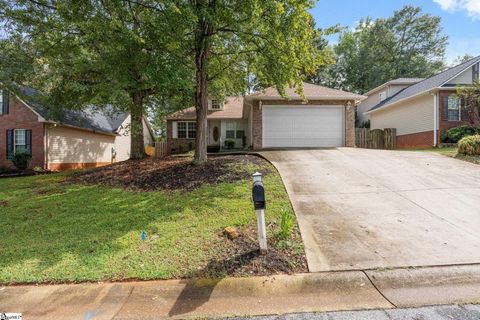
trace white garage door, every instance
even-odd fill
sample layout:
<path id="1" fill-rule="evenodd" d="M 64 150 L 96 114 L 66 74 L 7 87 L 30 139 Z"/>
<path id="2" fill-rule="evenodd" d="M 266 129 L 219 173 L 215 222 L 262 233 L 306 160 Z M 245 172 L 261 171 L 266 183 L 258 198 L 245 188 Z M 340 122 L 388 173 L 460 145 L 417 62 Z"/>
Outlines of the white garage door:
<path id="1" fill-rule="evenodd" d="M 263 106 L 262 108 L 263 136 L 263 148 L 294 147 L 339 147 L 344 146 L 344 106 Z"/>

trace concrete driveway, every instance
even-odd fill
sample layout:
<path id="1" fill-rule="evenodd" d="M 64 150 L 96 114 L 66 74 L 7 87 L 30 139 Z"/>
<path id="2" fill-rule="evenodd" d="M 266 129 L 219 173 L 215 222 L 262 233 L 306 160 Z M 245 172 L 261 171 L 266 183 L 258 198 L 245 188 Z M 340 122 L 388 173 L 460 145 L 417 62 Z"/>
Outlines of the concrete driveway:
<path id="1" fill-rule="evenodd" d="M 341 148 L 339 149 L 266 151 L 261 153 L 278 168 L 283 179 L 297 216 L 306 248 L 308 264 L 311 272 L 337 270 L 351 270 L 413 266 L 425 266 L 480 263 L 480 166 L 428 152 L 391 151 Z"/>

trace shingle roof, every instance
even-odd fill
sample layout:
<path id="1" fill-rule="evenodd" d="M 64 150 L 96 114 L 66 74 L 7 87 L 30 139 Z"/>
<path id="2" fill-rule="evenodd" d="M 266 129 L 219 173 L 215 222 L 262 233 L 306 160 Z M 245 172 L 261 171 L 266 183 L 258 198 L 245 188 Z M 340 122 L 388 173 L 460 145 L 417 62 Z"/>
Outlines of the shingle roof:
<path id="1" fill-rule="evenodd" d="M 465 70 L 476 63 L 480 61 L 480 56 L 446 70 L 422 81 L 412 85 L 400 91 L 395 95 L 383 101 L 371 108 L 368 112 L 370 112 L 383 107 L 399 101 L 405 99 L 409 98 L 422 93 L 427 92 L 431 90 L 439 87 L 443 85 L 451 79 Z"/>
<path id="2" fill-rule="evenodd" d="M 108 106 L 100 110 L 94 106 L 90 106 L 81 111 L 69 110 L 65 110 L 59 119 L 53 116 L 51 110 L 40 102 L 40 93 L 35 89 L 28 87 L 19 87 L 18 90 L 22 97 L 28 105 L 31 108 L 47 121 L 59 122 L 63 124 L 86 129 L 91 130 L 108 133 L 115 133 L 128 116 L 127 113 L 115 111 L 112 106 Z"/>
<path id="3" fill-rule="evenodd" d="M 417 83 L 421 81 L 425 80 L 425 78 L 396 78 L 398 79 L 391 80 L 376 87 L 372 89 L 365 93 L 366 96 L 368 96 L 390 85 L 409 85 Z"/>
<path id="4" fill-rule="evenodd" d="M 338 100 L 342 99 L 349 100 L 361 100 L 365 99 L 365 96 L 340 90 L 330 88 L 312 84 L 308 83 L 303 83 L 304 87 L 303 90 L 304 94 L 307 99 L 311 98 L 324 99 L 333 99 Z M 258 99 L 273 98 L 284 99 L 278 92 L 275 87 L 270 87 L 263 90 L 250 95 L 245 98 L 250 99 Z M 299 99 L 302 97 L 296 92 L 296 88 L 291 88 L 286 88 L 286 93 L 289 98 L 295 99 Z"/>
<path id="5" fill-rule="evenodd" d="M 244 97 L 227 97 L 225 100 L 224 105 L 222 110 L 208 110 L 207 119 L 242 119 L 243 105 Z M 192 120 L 196 119 L 196 112 L 195 107 L 189 107 L 191 108 L 184 109 L 167 116 L 166 120 Z"/>

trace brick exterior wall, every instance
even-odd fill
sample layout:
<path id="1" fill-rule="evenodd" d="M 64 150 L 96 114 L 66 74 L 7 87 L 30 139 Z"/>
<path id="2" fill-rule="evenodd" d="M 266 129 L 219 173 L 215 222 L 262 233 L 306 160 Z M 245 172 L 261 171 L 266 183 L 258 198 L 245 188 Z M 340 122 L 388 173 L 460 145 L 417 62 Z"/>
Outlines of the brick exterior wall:
<path id="1" fill-rule="evenodd" d="M 439 109 L 438 111 L 439 119 L 438 138 L 440 143 L 441 136 L 444 132 L 451 128 L 456 127 L 462 125 L 469 125 L 471 124 L 469 119 L 458 121 L 452 121 L 444 120 L 442 119 L 443 101 L 443 97 L 456 94 L 455 93 L 455 91 L 440 91 L 439 94 Z M 477 116 L 474 120 L 475 120 L 474 125 L 480 125 L 480 123 Z"/>
<path id="2" fill-rule="evenodd" d="M 430 131 L 411 134 L 397 136 L 397 149 L 416 148 L 429 148 L 433 146 L 433 142 L 434 130 Z"/>
<path id="3" fill-rule="evenodd" d="M 167 123 L 167 152 L 170 154 L 183 153 L 188 151 L 195 147 L 195 139 L 185 139 L 173 138 L 173 120 L 168 120 Z M 174 120 L 177 121 L 182 121 L 180 120 Z"/>
<path id="4" fill-rule="evenodd" d="M 314 106 L 317 105 L 345 105 L 345 147 L 355 147 L 355 106 L 352 100 L 350 108 L 347 105 L 349 101 L 338 101 L 334 100 L 330 101 L 324 100 L 311 100 L 306 103 L 302 101 L 268 100 L 261 102 L 265 105 L 308 105 Z M 259 106 L 259 100 L 255 100 L 253 103 L 253 117 L 252 121 L 253 129 L 252 127 L 253 139 L 253 149 L 258 150 L 262 149 L 262 111 Z"/>
<path id="5" fill-rule="evenodd" d="M 44 124 L 38 121 L 38 116 L 15 97 L 14 95 L 10 94 L 9 101 L 9 113 L 5 115 L 0 115 L 0 167 L 14 168 L 12 162 L 7 159 L 6 135 L 8 129 L 23 129 L 32 130 L 32 159 L 29 166 L 31 168 L 38 166 L 45 168 L 44 157 Z"/>

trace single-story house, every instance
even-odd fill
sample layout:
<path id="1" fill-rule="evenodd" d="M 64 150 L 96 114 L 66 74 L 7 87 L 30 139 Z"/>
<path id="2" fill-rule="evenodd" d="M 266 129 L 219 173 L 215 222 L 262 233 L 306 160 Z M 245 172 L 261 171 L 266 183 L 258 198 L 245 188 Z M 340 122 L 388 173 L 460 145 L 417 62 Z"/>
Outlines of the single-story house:
<path id="1" fill-rule="evenodd" d="M 11 156 L 18 150 L 30 152 L 32 156 L 30 167 L 39 167 L 53 171 L 69 169 L 95 167 L 129 159 L 130 150 L 130 117 L 127 113 L 115 112 L 110 108 L 99 111 L 92 107 L 82 111 L 65 111 L 61 121 L 51 120 L 49 109 L 39 102 L 37 91 L 31 88 L 22 87 L 20 96 L 12 94 L 6 90 L 0 90 L 0 167 L 12 168 Z M 148 120 L 144 117 L 144 145 L 152 144 L 154 140 Z"/>
<path id="2" fill-rule="evenodd" d="M 475 81 L 479 81 L 480 56 L 448 69 L 431 77 L 414 83 L 389 96 L 383 89 L 372 91 L 367 100 L 377 100 L 376 104 L 364 113 L 369 117 L 372 129 L 397 128 L 397 148 L 439 146 L 441 134 L 450 128 L 469 123 L 468 110 L 462 105 L 462 101 L 455 96 L 456 91 L 458 87 L 470 85 Z"/>
<path id="3" fill-rule="evenodd" d="M 355 146 L 355 106 L 365 97 L 360 95 L 304 82 L 304 99 L 296 92 L 295 88 L 286 88 L 287 98 L 282 97 L 274 87 L 246 96 L 228 97 L 223 101 L 209 100 L 207 121 L 208 133 L 208 145 L 210 149 L 225 148 L 227 144 L 233 144 L 235 148 L 243 149 L 294 148 L 312 147 L 310 148 Z M 167 118 L 167 143 L 169 152 L 174 153 L 184 152 L 194 148 L 196 132 L 196 115 L 194 106 L 171 114 Z"/>

